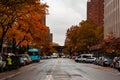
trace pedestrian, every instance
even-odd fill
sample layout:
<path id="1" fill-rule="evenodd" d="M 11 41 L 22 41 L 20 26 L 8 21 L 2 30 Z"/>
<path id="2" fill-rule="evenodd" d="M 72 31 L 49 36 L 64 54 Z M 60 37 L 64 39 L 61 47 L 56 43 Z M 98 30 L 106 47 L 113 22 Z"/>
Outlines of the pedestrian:
<path id="1" fill-rule="evenodd" d="M 7 57 L 7 62 L 8 70 L 11 70 L 12 68 L 12 60 L 10 56 Z"/>

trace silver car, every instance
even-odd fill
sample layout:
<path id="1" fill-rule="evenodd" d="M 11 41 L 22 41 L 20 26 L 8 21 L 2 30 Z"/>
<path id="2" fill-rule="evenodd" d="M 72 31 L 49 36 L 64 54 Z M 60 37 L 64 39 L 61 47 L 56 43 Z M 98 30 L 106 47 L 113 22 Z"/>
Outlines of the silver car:
<path id="1" fill-rule="evenodd" d="M 120 57 L 115 57 L 113 60 L 113 67 L 119 70 L 120 72 Z"/>
<path id="2" fill-rule="evenodd" d="M 102 66 L 111 66 L 112 62 L 112 61 L 113 60 L 108 57 L 102 56 L 101 58 L 100 56 L 99 64 Z"/>
<path id="3" fill-rule="evenodd" d="M 95 57 L 88 57 L 86 60 L 87 63 L 94 63 L 96 59 Z"/>

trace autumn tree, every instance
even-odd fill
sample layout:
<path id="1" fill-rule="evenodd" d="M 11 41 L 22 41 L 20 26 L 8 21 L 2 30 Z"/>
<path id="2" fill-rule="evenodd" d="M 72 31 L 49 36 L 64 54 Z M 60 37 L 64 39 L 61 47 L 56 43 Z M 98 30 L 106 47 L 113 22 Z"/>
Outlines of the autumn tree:
<path id="1" fill-rule="evenodd" d="M 23 9 L 23 5 L 21 4 L 29 4 L 29 1 L 21 0 L 23 1 L 19 0 L 11 0 L 13 1 L 9 0 L 0 0 L 0 24 L 1 30 L 0 45 L 0 51 L 1 51 L 4 38 L 6 35 L 6 34 L 8 31 L 17 20 L 18 19 L 18 15 L 17 14 L 22 7 Z M 34 0 L 30 0 L 32 1 Z"/>
<path id="2" fill-rule="evenodd" d="M 104 28 L 103 26 L 97 26 L 95 33 L 97 41 L 97 43 L 100 43 L 101 40 L 103 40 L 104 32 L 103 34 Z"/>
<path id="3" fill-rule="evenodd" d="M 102 37 L 101 32 L 103 35 L 102 30 L 103 29 L 99 30 L 98 31 L 99 27 L 91 21 L 87 20 L 85 21 L 80 22 L 80 24 L 76 26 L 76 25 L 71 27 L 70 30 L 69 28 L 66 34 L 66 41 L 65 45 L 67 46 L 70 51 L 71 49 L 71 53 L 72 52 L 78 51 L 76 52 L 83 51 L 88 51 L 90 46 L 97 44 Z"/>
<path id="4" fill-rule="evenodd" d="M 17 41 L 17 45 L 18 45 L 26 39 L 29 40 L 33 38 L 32 36 L 35 25 L 38 25 L 35 23 L 34 22 L 35 18 L 37 18 L 37 22 L 38 24 L 38 20 L 39 22 L 42 16 L 40 16 L 41 15 L 45 15 L 47 5 L 46 4 L 42 4 L 38 1 L 40 0 L 0 0 L 0 33 L 1 31 L 0 36 L 1 34 L 0 41 L 0 51 L 1 51 L 4 38 L 5 40 L 7 39 L 11 40 L 11 39 L 15 41 L 15 44 Z M 39 18 L 37 17 L 35 17 L 37 15 L 38 17 L 38 13 L 39 14 Z M 18 47 L 16 45 L 14 46 Z M 8 34 L 7 36 L 5 35 Z M 34 16 L 32 15 L 36 15 Z M 33 26 L 34 24 L 34 28 Z M 35 30 L 34 32 L 36 32 Z M 40 28 L 40 25 L 39 26 Z M 12 32 L 13 31 L 15 32 Z"/>
<path id="5" fill-rule="evenodd" d="M 49 30 L 43 31 L 45 30 L 42 30 L 38 39 L 36 37 L 35 40 L 38 46 L 42 46 L 42 52 L 46 53 L 44 54 L 49 54 L 50 48 L 50 41 L 51 43 L 50 39 L 50 35 Z"/>
<path id="6" fill-rule="evenodd" d="M 68 52 L 66 53 L 69 53 L 71 56 L 74 51 L 75 51 L 77 42 L 75 41 L 79 40 L 77 38 L 78 31 L 76 31 L 80 29 L 79 28 L 76 24 L 76 26 L 73 26 L 67 30 L 65 44 L 66 48 L 63 50 L 67 49 Z"/>

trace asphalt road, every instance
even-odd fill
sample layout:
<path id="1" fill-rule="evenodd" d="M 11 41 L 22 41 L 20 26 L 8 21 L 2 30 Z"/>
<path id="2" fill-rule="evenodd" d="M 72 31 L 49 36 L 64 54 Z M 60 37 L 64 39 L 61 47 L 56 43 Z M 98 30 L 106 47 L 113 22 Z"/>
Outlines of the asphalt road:
<path id="1" fill-rule="evenodd" d="M 59 59 L 52 59 L 44 60 L 40 60 L 42 61 L 38 63 L 30 64 L 32 65 L 26 68 L 20 69 L 21 73 L 20 73 L 17 75 L 9 79 L 6 80 L 120 80 L 120 72 L 119 72 L 116 70 L 112 68 L 107 67 L 103 67 L 92 64 L 80 63 L 76 63 L 74 60 L 62 58 L 57 58 Z"/>

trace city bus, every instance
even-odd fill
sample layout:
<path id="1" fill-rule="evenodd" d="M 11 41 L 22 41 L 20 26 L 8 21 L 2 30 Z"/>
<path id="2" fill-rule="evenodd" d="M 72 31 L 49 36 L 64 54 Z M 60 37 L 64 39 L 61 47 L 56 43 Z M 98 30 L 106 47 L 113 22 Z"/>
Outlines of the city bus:
<path id="1" fill-rule="evenodd" d="M 28 50 L 28 54 L 32 60 L 32 61 L 36 61 L 39 62 L 40 60 L 40 51 L 41 50 L 37 49 L 33 48 L 35 49 L 30 49 Z"/>

